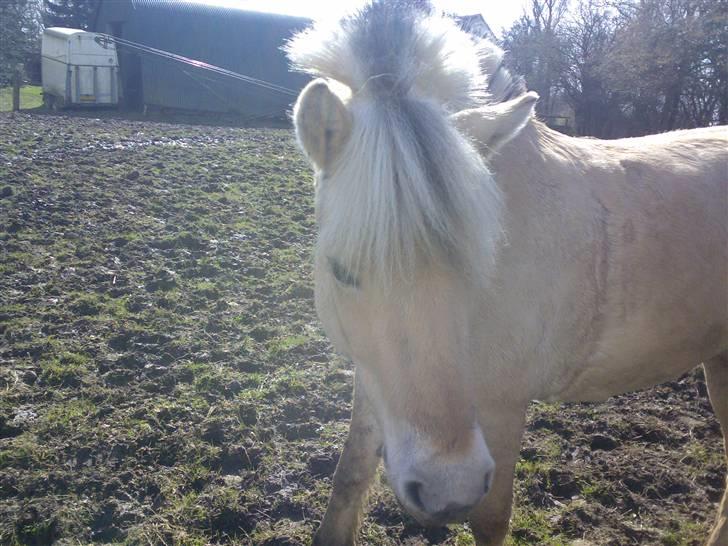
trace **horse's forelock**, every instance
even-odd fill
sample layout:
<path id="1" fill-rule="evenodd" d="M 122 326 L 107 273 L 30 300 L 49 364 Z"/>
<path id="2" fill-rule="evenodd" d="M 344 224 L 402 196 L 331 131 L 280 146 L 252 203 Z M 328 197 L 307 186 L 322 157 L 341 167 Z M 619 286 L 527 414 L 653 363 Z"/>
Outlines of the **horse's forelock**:
<path id="1" fill-rule="evenodd" d="M 386 282 L 395 274 L 407 277 L 421 260 L 438 260 L 473 272 L 476 278 L 486 278 L 502 231 L 500 221 L 500 193 L 472 144 L 455 130 L 448 117 L 452 111 L 484 102 L 486 78 L 482 70 L 486 51 L 448 18 L 435 15 L 425 2 L 397 1 L 388 3 L 377 1 L 331 27 L 317 26 L 295 38 L 288 46 L 289 55 L 297 68 L 346 84 L 351 90 L 352 133 L 337 162 L 330 168 L 316 193 L 321 220 L 318 248 L 354 272 L 365 269 Z M 500 50 L 486 50 L 492 63 Z"/>
<path id="2" fill-rule="evenodd" d="M 320 223 L 318 250 L 336 258 L 348 270 L 355 272 L 365 271 L 385 284 L 389 284 L 393 276 L 409 278 L 422 261 L 435 261 L 456 269 L 473 273 L 473 278 L 486 278 L 495 257 L 497 243 L 502 234 L 500 219 L 501 205 L 500 193 L 477 152 L 449 123 L 439 106 L 419 100 L 402 99 L 383 104 L 361 103 L 353 108 L 354 120 L 351 138 L 340 159 L 317 190 L 318 208 L 325 216 Z"/>

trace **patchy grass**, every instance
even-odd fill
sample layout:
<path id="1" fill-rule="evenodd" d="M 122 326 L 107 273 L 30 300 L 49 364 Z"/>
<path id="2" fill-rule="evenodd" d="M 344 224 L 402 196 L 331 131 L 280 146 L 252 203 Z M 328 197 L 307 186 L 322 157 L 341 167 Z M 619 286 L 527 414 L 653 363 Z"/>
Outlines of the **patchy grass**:
<path id="1" fill-rule="evenodd" d="M 20 106 L 21 110 L 26 110 L 40 107 L 43 103 L 42 92 L 42 87 L 38 86 L 22 86 L 20 90 Z M 12 110 L 12 87 L 0 88 L 0 112 L 8 112 Z"/>
<path id="2" fill-rule="evenodd" d="M 57 434 L 65 434 L 90 425 L 90 420 L 97 408 L 93 401 L 86 399 L 72 399 L 51 405 L 43 417 L 38 430 L 41 430 L 48 435 Z"/>
<path id="3" fill-rule="evenodd" d="M 662 546 L 681 546 L 690 545 L 695 543 L 696 537 L 701 536 L 705 533 L 705 524 L 688 521 L 679 521 L 670 523 L 671 528 L 666 530 L 659 541 Z"/>
<path id="4" fill-rule="evenodd" d="M 41 379 L 48 383 L 49 385 L 71 387 L 78 386 L 82 381 L 88 372 L 90 367 L 90 359 L 86 356 L 81 354 L 70 352 L 64 352 L 57 356 L 54 356 L 40 363 L 41 375 Z"/>
<path id="5" fill-rule="evenodd" d="M 0 544 L 177 544 L 304 545 L 323 515 L 334 469 L 346 437 L 353 375 L 349 366 L 334 354 L 314 317 L 311 263 L 314 228 L 311 175 L 289 131 L 199 127 L 24 114 L 0 116 L 0 294 Z M 665 386 L 598 405 L 532 404 L 517 469 L 510 545 L 569 544 L 581 537 L 595 544 L 696 544 L 706 536 L 725 472 L 718 429 L 705 399 L 697 394 L 703 378 L 697 372 Z M 402 512 L 383 476 L 373 486 L 360 534 L 361 544 L 392 546 L 399 544 L 473 545 L 468 525 L 426 530 Z"/>

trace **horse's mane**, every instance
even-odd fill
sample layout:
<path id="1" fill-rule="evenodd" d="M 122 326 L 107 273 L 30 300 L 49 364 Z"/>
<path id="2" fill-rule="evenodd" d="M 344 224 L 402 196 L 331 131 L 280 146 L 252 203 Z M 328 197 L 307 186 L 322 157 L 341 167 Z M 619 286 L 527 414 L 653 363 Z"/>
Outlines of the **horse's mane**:
<path id="1" fill-rule="evenodd" d="M 338 161 L 320 176 L 317 198 L 320 226 L 318 249 L 353 272 L 365 270 L 386 280 L 397 274 L 408 277 L 420 260 L 439 260 L 479 278 L 488 277 L 501 235 L 501 194 L 473 144 L 456 130 L 448 117 L 453 112 L 511 98 L 523 85 L 502 67 L 502 51 L 492 44 L 477 40 L 456 26 L 452 19 L 436 13 L 426 2 L 414 0 L 376 1 L 332 25 L 317 24 L 293 38 L 286 49 L 296 69 L 343 84 L 351 93 L 346 102 L 352 115 L 352 133 Z"/>
<path id="2" fill-rule="evenodd" d="M 481 52 L 481 69 L 487 76 L 487 89 L 488 93 L 486 99 L 488 103 L 498 103 L 508 101 L 526 93 L 527 89 L 526 84 L 522 76 L 514 75 L 506 66 L 504 58 L 504 51 L 494 43 L 487 39 L 481 39 L 479 43 L 479 48 Z"/>

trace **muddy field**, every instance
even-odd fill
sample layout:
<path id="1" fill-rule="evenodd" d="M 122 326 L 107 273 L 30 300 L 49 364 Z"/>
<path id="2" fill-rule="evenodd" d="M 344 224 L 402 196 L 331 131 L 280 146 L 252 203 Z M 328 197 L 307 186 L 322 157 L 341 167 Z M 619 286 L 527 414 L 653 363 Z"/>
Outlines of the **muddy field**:
<path id="1" fill-rule="evenodd" d="M 323 512 L 350 411 L 352 376 L 350 365 L 334 355 L 316 320 L 312 302 L 311 251 L 314 235 L 311 176 L 288 130 L 238 129 L 35 115 L 0 115 L 0 544 L 214 544 L 305 545 Z M 724 471 L 719 428 L 707 402 L 702 374 L 696 371 L 672 383 L 597 405 L 533 405 L 519 463 L 511 544 L 628 544 L 697 545 L 704 539 L 720 498 Z M 473 544 L 466 525 L 425 531 L 400 511 L 383 477 L 373 488 L 361 534 L 362 544 Z"/>

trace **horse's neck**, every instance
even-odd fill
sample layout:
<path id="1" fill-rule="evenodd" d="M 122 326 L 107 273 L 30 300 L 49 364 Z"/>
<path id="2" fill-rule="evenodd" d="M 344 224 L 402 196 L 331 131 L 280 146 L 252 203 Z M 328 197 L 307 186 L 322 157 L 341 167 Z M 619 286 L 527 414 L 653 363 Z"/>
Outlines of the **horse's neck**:
<path id="1" fill-rule="evenodd" d="M 586 217 L 574 207 L 590 199 L 589 183 L 578 176 L 583 172 L 589 159 L 585 157 L 583 147 L 579 140 L 553 131 L 538 121 L 532 120 L 519 134 L 494 155 L 490 163 L 496 182 L 506 197 L 506 229 L 522 231 L 531 241 L 535 235 L 545 236 L 544 231 L 557 236 L 562 229 L 577 229 L 579 221 L 585 221 Z"/>
<path id="2" fill-rule="evenodd" d="M 591 242 L 595 237 L 592 199 L 588 184 L 578 178 L 580 172 L 579 141 L 552 131 L 532 121 L 519 135 L 501 149 L 489 163 L 497 183 L 505 195 L 504 221 L 507 241 L 499 258 L 495 282 L 500 289 L 489 296 L 487 307 L 500 309 L 497 324 L 487 326 L 493 334 L 493 343 L 499 343 L 498 338 L 509 339 L 508 331 L 519 331 L 522 336 L 522 350 L 528 366 L 538 366 L 550 378 L 561 373 L 556 369 L 564 358 L 576 356 L 589 349 L 589 342 L 592 335 L 587 326 L 594 321 L 592 309 L 579 305 L 579 291 L 574 289 L 574 281 L 585 277 L 593 264 Z M 533 396 L 539 396 L 542 385 L 530 385 Z M 540 346 L 551 346 L 553 350 L 540 355 Z M 524 316 L 529 317 L 529 325 L 522 324 Z M 578 312 L 564 313 L 560 311 L 570 308 Z M 535 371 L 529 377 L 540 378 L 540 374 Z"/>
<path id="3" fill-rule="evenodd" d="M 534 267 L 545 282 L 558 282 L 558 277 L 563 274 L 562 266 L 586 245 L 594 225 L 594 202 L 589 181 L 582 175 L 588 165 L 579 140 L 554 132 L 538 122 L 532 121 L 494 156 L 490 164 L 496 182 L 505 196 L 504 226 L 508 243 L 504 248 L 504 258 L 514 262 L 503 267 Z M 510 274 L 506 271 L 502 272 L 506 277 Z"/>

